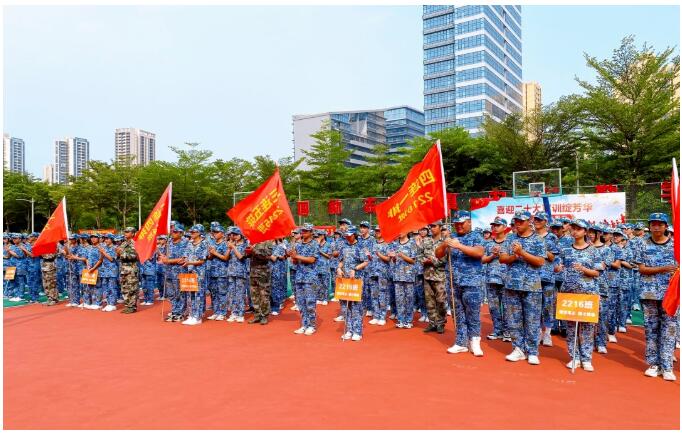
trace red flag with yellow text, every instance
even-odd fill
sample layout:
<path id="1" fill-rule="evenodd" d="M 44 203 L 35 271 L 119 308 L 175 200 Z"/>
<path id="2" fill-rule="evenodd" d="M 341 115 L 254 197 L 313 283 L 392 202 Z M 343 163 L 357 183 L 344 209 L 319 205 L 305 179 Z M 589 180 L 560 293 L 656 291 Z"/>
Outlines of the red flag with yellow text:
<path id="1" fill-rule="evenodd" d="M 137 251 L 140 263 L 143 263 L 152 257 L 157 246 L 156 242 L 157 236 L 170 233 L 170 227 L 171 207 L 172 185 L 172 181 L 166 189 L 138 232 L 134 238 L 135 250 Z"/>
<path id="2" fill-rule="evenodd" d="M 676 161 L 673 157 L 673 166 L 671 184 L 672 219 L 673 229 L 674 257 L 678 264 L 678 267 L 671 277 L 668 288 L 662 302 L 662 306 L 669 316 L 674 316 L 680 304 L 680 272 L 679 268 L 680 256 L 680 223 L 679 219 L 680 211 L 680 192 L 679 175 Z"/>
<path id="3" fill-rule="evenodd" d="M 412 167 L 402 187 L 387 200 L 376 206 L 376 215 L 384 240 L 389 242 L 397 238 L 400 234 L 419 229 L 435 221 L 445 218 L 448 213 L 447 208 L 446 189 L 440 144 L 438 141 L 428 152 L 421 162 Z"/>
<path id="4" fill-rule="evenodd" d="M 227 214 L 241 230 L 243 234 L 252 244 L 283 237 L 289 236 L 292 230 L 296 227 L 291 210 L 285 196 L 278 166 L 273 175 L 269 178 L 255 191 L 236 204 Z"/>
<path id="5" fill-rule="evenodd" d="M 35 257 L 45 254 L 57 253 L 57 241 L 68 239 L 68 222 L 66 212 L 65 196 L 55 210 L 45 225 L 38 238 L 32 247 L 32 255 Z"/>

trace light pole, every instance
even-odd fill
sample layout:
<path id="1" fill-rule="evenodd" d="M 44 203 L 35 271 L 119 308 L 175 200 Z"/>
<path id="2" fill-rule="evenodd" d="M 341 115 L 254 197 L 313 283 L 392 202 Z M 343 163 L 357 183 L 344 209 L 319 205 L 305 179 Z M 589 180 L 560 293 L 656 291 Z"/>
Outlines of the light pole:
<path id="1" fill-rule="evenodd" d="M 32 197 L 30 200 L 26 199 L 15 199 L 18 201 L 23 201 L 31 203 L 31 232 L 34 232 L 34 207 L 35 201 Z"/>
<path id="2" fill-rule="evenodd" d="M 141 227 L 141 194 L 142 193 L 138 192 L 138 231 Z M 129 184 L 123 183 L 124 187 L 123 191 L 134 193 L 135 193 L 135 190 L 131 189 L 128 185 Z M 125 228 L 125 214 L 124 212 L 123 218 L 124 220 L 123 225 Z M 127 208 L 127 199 L 125 207 Z"/>

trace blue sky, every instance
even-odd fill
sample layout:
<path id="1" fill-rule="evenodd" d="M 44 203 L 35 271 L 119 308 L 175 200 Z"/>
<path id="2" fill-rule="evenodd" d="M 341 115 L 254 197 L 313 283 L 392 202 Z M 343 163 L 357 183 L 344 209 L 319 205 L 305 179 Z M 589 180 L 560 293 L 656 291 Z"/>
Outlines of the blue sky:
<path id="1" fill-rule="evenodd" d="M 190 6 L 76 6 L 64 7 L 4 7 L 4 131 L 26 140 L 27 170 L 40 177 L 43 165 L 51 163 L 53 140 L 67 135 L 89 138 L 92 159 L 111 160 L 115 127 L 139 127 L 156 133 L 158 159 L 174 159 L 168 147 L 192 140 L 213 151 L 216 158 L 246 157 L 265 154 L 278 158 L 292 154 L 292 114 L 384 107 L 406 104 L 422 109 L 422 41 L 421 6 L 304 6 L 300 7 Z M 553 102 L 563 95 L 579 91 L 573 77 L 593 78 L 585 66 L 583 51 L 600 58 L 609 57 L 624 35 L 636 34 L 638 46 L 647 41 L 657 49 L 680 45 L 679 6 L 523 6 L 523 41 L 524 81 L 539 81 L 543 89 L 543 103 Z"/>

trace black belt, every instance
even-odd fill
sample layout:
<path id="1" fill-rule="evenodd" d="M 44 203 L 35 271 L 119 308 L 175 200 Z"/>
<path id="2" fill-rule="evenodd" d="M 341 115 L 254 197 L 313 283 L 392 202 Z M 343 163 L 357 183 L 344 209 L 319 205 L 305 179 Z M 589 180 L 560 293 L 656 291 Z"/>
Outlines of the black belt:
<path id="1" fill-rule="evenodd" d="M 53 262 L 56 260 L 54 259 L 41 259 L 45 262 Z"/>
<path id="2" fill-rule="evenodd" d="M 135 260 L 129 261 L 121 260 L 121 263 L 132 264 L 138 262 Z"/>

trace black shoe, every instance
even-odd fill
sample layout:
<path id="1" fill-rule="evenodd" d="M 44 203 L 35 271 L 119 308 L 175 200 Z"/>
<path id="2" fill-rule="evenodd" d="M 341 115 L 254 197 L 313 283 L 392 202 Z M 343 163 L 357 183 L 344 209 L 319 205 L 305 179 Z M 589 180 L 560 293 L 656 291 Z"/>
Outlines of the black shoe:
<path id="1" fill-rule="evenodd" d="M 246 309 L 245 312 L 245 313 L 249 313 L 254 312 L 254 309 L 251 307 L 250 307 Z"/>
<path id="2" fill-rule="evenodd" d="M 429 324 L 423 331 L 425 333 L 436 331 L 437 331 L 437 327 L 434 324 L 430 323 Z"/>
<path id="3" fill-rule="evenodd" d="M 266 316 L 262 316 L 260 319 L 260 324 L 262 325 L 266 325 L 268 322 L 268 320 Z"/>
<path id="4" fill-rule="evenodd" d="M 439 334 L 443 334 L 444 332 L 444 325 L 439 325 L 438 327 L 437 325 L 436 332 Z"/>
<path id="5" fill-rule="evenodd" d="M 170 314 L 165 318 L 165 322 L 173 322 L 174 320 L 174 316 Z"/>
<path id="6" fill-rule="evenodd" d="M 126 308 L 121 311 L 122 314 L 128 314 L 135 313 L 136 311 L 136 309 L 130 308 Z"/>
<path id="7" fill-rule="evenodd" d="M 255 317 L 248 321 L 249 324 L 253 324 L 259 322 L 260 322 L 260 318 L 257 314 Z"/>
<path id="8" fill-rule="evenodd" d="M 175 315 L 173 318 L 173 322 L 181 322 L 183 321 L 183 317 L 180 315 Z"/>

